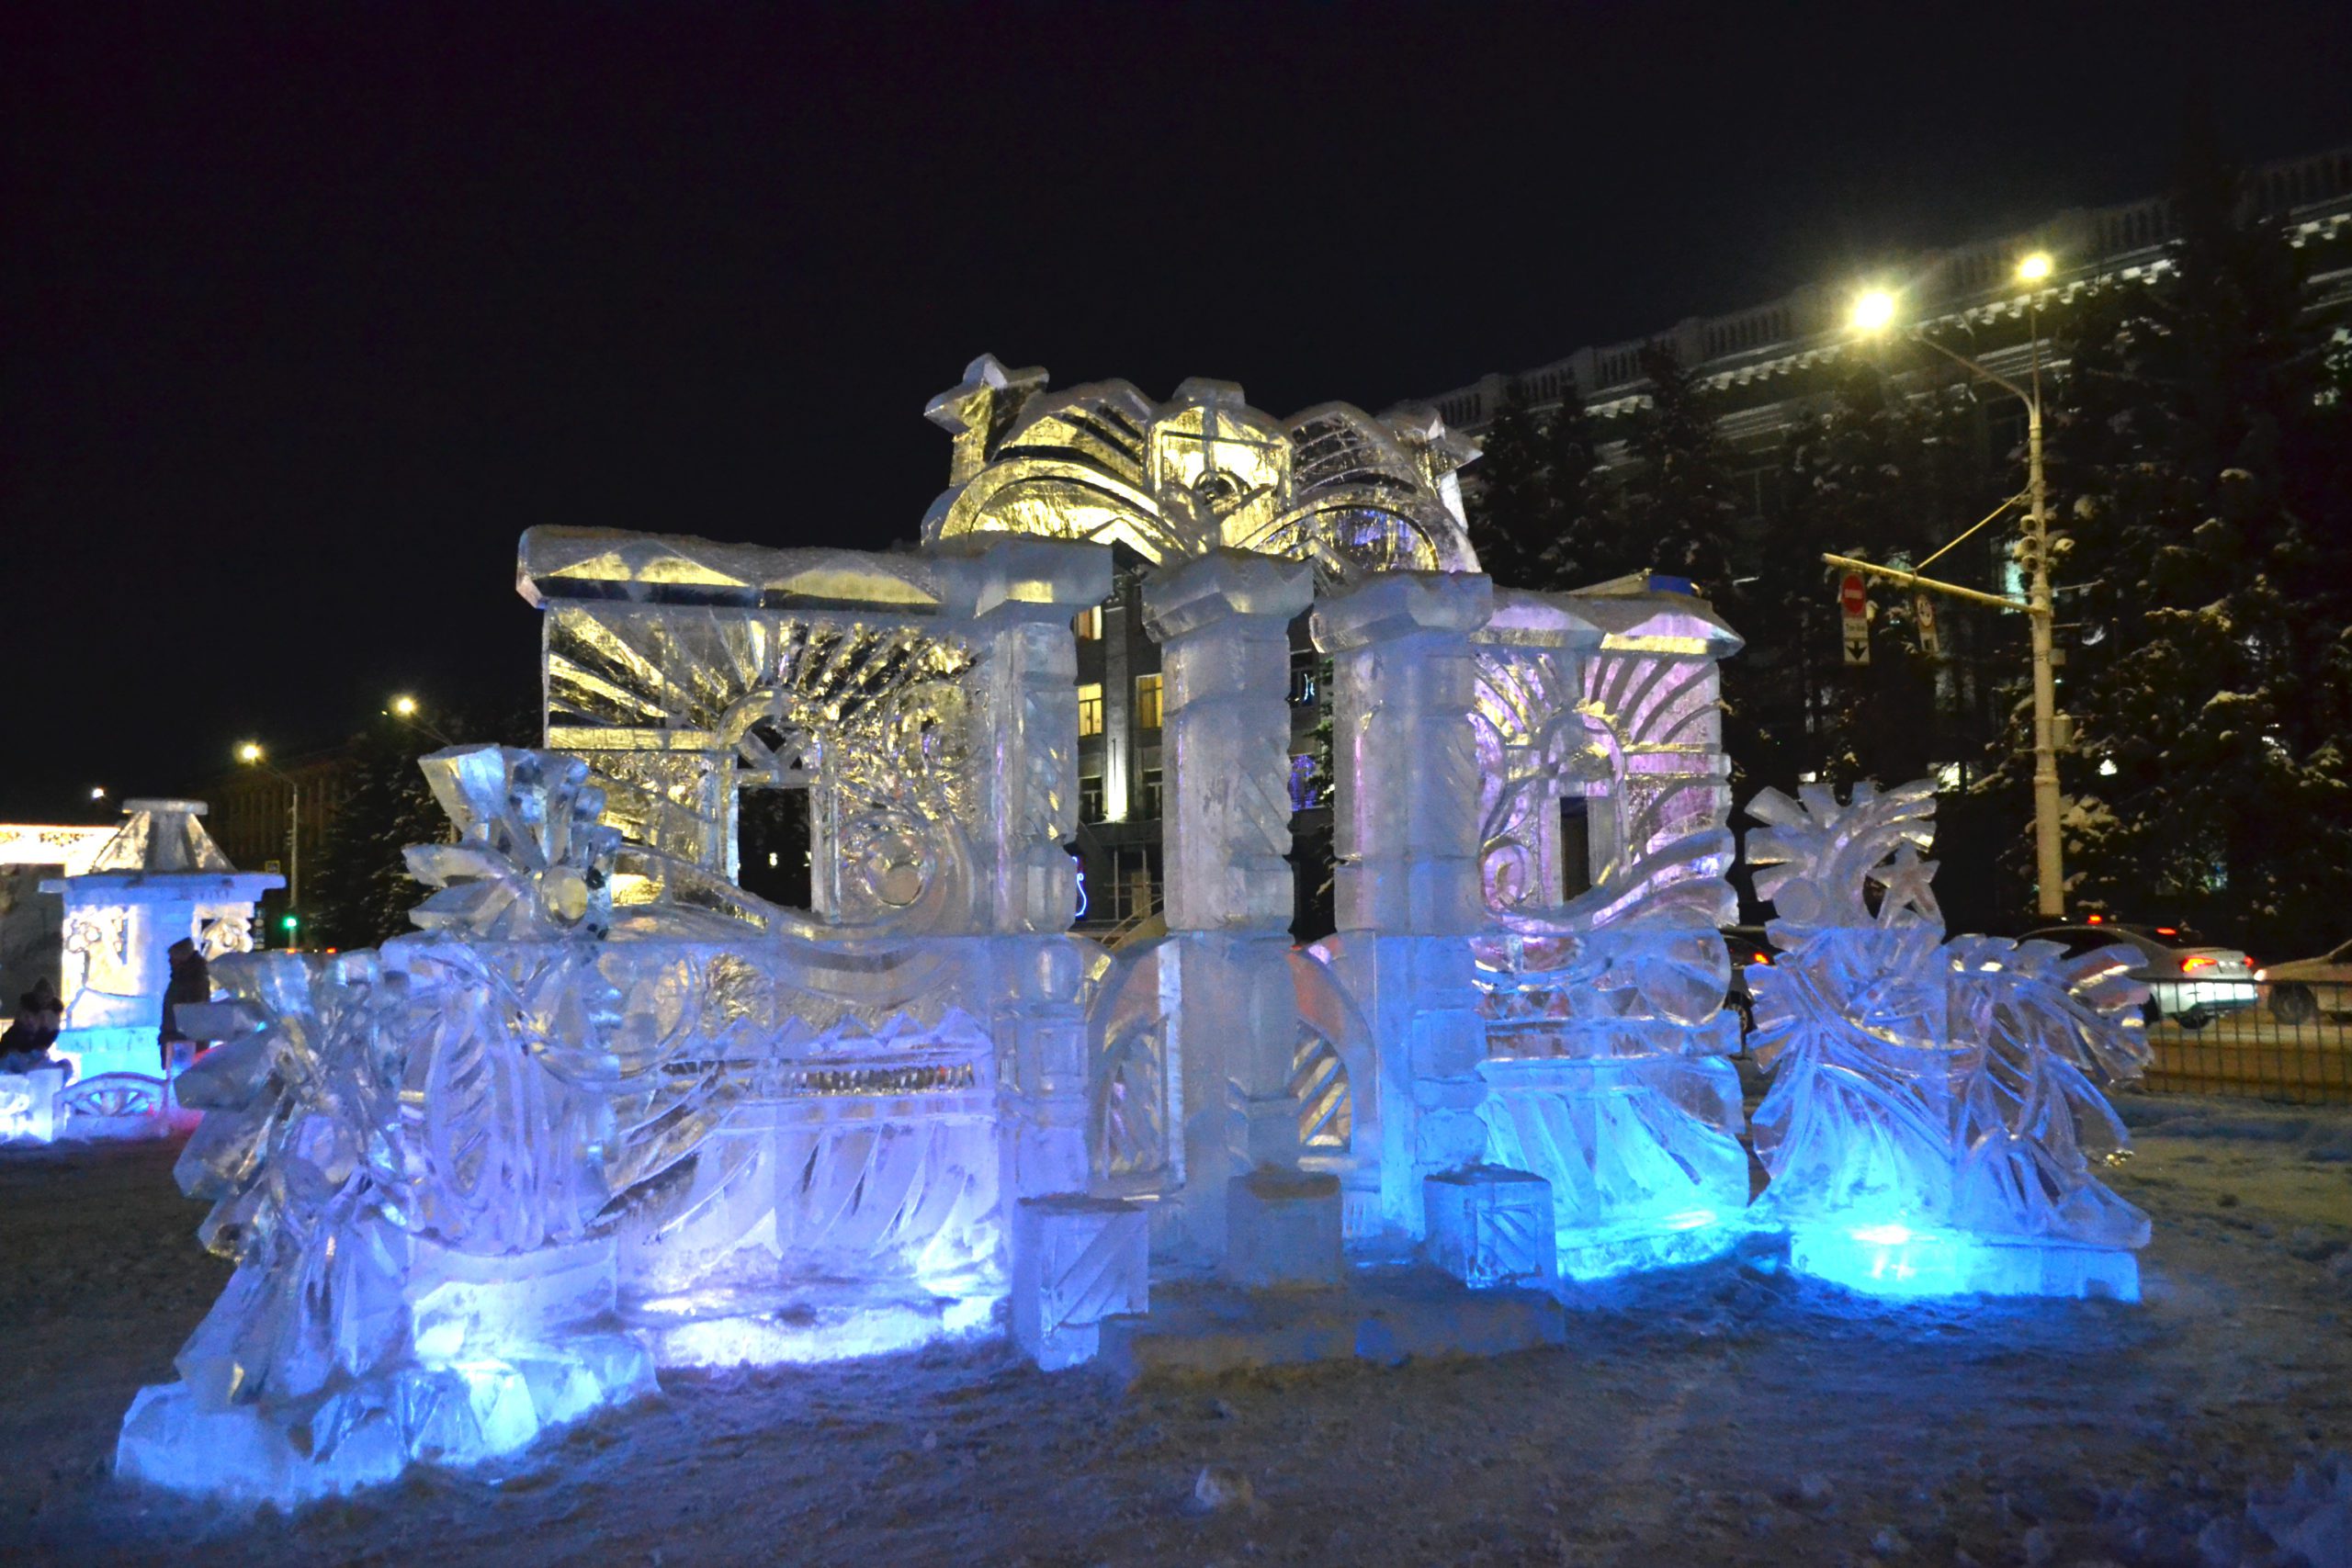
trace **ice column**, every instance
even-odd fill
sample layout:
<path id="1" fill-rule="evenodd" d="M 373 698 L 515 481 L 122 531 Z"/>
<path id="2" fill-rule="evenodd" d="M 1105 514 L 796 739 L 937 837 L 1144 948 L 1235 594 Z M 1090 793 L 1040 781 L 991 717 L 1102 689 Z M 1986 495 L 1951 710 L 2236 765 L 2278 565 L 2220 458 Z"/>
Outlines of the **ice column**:
<path id="1" fill-rule="evenodd" d="M 1485 1049 L 1467 940 L 1484 919 L 1478 858 L 1480 772 L 1470 716 L 1476 671 L 1469 638 L 1492 614 L 1492 582 L 1481 574 L 1384 573 L 1317 604 L 1315 642 L 1335 660 L 1336 885 L 1335 964 L 1364 1008 L 1379 1047 L 1379 1083 L 1355 1086 L 1360 1126 L 1367 1096 L 1377 1096 L 1380 1228 L 1418 1238 L 1423 1234 L 1423 1180 L 1477 1164 L 1486 1140 L 1478 1109 L 1485 1091 L 1477 1068 Z"/>
<path id="2" fill-rule="evenodd" d="M 1287 625 L 1313 600 L 1310 563 L 1220 551 L 1163 571 L 1145 591 L 1146 626 L 1162 645 L 1165 687 L 1162 748 L 1172 784 L 1163 846 L 1170 942 L 1161 971 L 1176 983 L 1170 1027 L 1182 1106 L 1184 1180 L 1166 1242 L 1180 1255 L 1221 1265 L 1231 1277 L 1253 1286 L 1336 1280 L 1340 1265 L 1340 1206 L 1337 1178 L 1300 1172 L 1299 1110 L 1290 1087 L 1299 1032 L 1286 934 L 1293 909 L 1290 818 Z"/>
<path id="3" fill-rule="evenodd" d="M 1148 1220 L 1140 1205 L 1086 1195 L 1086 1039 L 1079 955 L 1066 933 L 1076 910 L 1076 871 L 1066 845 L 1077 827 L 1074 614 L 1109 596 L 1110 552 L 1099 547 L 994 537 L 967 556 L 940 558 L 981 655 L 972 751 L 980 764 L 986 840 L 975 923 L 989 935 L 992 1035 L 998 1043 L 1002 1190 L 1012 1202 L 1012 1325 L 1015 1338 L 1040 1366 L 1052 1370 L 1091 1359 L 1102 1316 L 1148 1308 Z"/>
<path id="4" fill-rule="evenodd" d="M 1088 1178 L 1085 1142 L 1085 1032 L 1078 959 L 1065 936 L 1076 909 L 1076 868 L 1066 844 L 1076 830 L 1077 718 L 1072 616 L 1110 593 L 1110 556 L 1102 547 L 996 536 L 967 555 L 942 555 L 939 569 L 982 654 L 972 743 L 986 802 L 977 929 L 995 935 L 993 964 L 1009 1193 L 1020 1198 L 1083 1191 Z"/>

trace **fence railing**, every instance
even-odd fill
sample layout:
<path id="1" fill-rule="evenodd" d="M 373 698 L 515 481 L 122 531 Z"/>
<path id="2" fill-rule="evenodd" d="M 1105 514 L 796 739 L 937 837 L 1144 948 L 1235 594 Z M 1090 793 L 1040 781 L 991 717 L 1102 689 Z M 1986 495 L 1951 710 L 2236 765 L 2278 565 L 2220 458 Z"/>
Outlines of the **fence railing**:
<path id="1" fill-rule="evenodd" d="M 2188 1021 L 2168 1016 L 2153 1021 L 2146 1033 L 2154 1055 L 2143 1086 L 2149 1092 L 2213 1094 L 2309 1103 L 2352 1103 L 2352 985 L 2324 982 L 2278 982 L 2256 986 L 2253 1005 L 2214 1010 Z"/>

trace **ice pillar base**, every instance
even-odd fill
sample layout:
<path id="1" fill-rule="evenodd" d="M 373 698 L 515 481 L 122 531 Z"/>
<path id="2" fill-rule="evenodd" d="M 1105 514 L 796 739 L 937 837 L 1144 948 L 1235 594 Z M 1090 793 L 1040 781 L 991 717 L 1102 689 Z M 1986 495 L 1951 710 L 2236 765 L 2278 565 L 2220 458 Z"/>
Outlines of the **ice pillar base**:
<path id="1" fill-rule="evenodd" d="M 1338 1177 L 1329 1174 L 1261 1168 L 1230 1179 L 1227 1186 L 1227 1250 L 1222 1272 L 1230 1282 L 1250 1289 L 1335 1287 L 1342 1279 L 1342 1201 Z"/>

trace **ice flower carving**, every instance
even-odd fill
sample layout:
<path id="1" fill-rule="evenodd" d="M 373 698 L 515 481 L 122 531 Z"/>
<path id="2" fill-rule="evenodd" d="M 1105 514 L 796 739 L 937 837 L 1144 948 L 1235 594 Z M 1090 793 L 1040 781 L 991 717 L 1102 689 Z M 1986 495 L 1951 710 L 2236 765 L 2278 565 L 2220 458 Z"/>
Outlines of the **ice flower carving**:
<path id="1" fill-rule="evenodd" d="M 1932 890 L 1933 786 L 1924 780 L 1883 793 L 1860 783 L 1843 806 L 1826 785 L 1806 785 L 1798 801 L 1769 789 L 1747 807 L 1762 824 L 1747 839 L 1758 893 L 1776 906 L 1770 932 L 1781 955 L 1747 970 L 1757 1021 L 1749 1047 L 1773 1082 L 1754 1120 L 1757 1149 L 1773 1180 L 1768 1202 L 1783 1219 L 1860 1224 L 1856 1235 L 1955 1230 L 1977 1236 L 2130 1248 L 2147 1241 L 2147 1219 L 2096 1179 L 2090 1159 L 2122 1148 L 2127 1137 L 2100 1088 L 2136 1077 L 2150 1057 L 2137 1017 L 2145 990 L 2129 978 L 2132 952 L 2114 947 L 2067 957 L 2057 944 L 1969 935 L 1947 941 Z"/>
<path id="2" fill-rule="evenodd" d="M 350 954 L 322 964 L 288 953 L 224 958 L 213 976 L 257 1029 L 209 1053 L 183 1075 L 177 1089 L 183 1102 L 208 1111 L 175 1168 L 183 1191 L 215 1203 L 198 1234 L 208 1249 L 237 1262 L 237 1274 L 177 1359 L 184 1380 L 206 1405 L 304 1399 L 322 1393 L 337 1373 L 362 1372 L 387 1354 L 399 1326 L 368 1307 L 392 1275 L 368 1220 L 400 1180 L 396 1151 L 379 1131 L 396 1120 L 398 1089 L 373 1033 L 388 1004 L 375 954 Z"/>
<path id="3" fill-rule="evenodd" d="M 423 929 L 498 941 L 605 935 L 611 921 L 611 873 L 621 842 L 618 830 L 600 824 L 605 792 L 589 784 L 586 763 L 560 754 L 489 746 L 444 750 L 421 760 L 431 787 L 460 832 L 456 844 L 410 847 L 404 853 L 413 875 L 439 890 L 411 914 Z"/>

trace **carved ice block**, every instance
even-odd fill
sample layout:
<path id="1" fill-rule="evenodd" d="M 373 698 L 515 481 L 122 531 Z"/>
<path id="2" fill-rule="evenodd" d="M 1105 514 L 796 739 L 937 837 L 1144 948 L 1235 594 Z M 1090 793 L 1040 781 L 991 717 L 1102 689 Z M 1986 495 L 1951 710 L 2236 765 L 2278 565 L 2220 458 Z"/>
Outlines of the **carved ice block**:
<path id="1" fill-rule="evenodd" d="M 1428 1255 L 1434 1264 L 1476 1289 L 1520 1285 L 1550 1289 L 1558 1278 L 1551 1184 L 1539 1176 L 1498 1166 L 1481 1165 L 1427 1177 L 1424 1185 Z"/>
<path id="2" fill-rule="evenodd" d="M 1227 1189 L 1227 1249 L 1223 1270 L 1237 1284 L 1258 1289 L 1336 1286 L 1342 1277 L 1342 1201 L 1336 1175 L 1261 1168 L 1230 1180 Z"/>
<path id="3" fill-rule="evenodd" d="M 1091 1359 L 1098 1345 L 1098 1325 L 1104 1316 L 1148 1312 L 1149 1247 L 1147 1210 L 1141 1205 L 1119 1200 L 1066 1194 L 1022 1201 L 1017 1209 L 1011 1320 L 1015 1340 L 1042 1370 L 1056 1371 Z"/>

